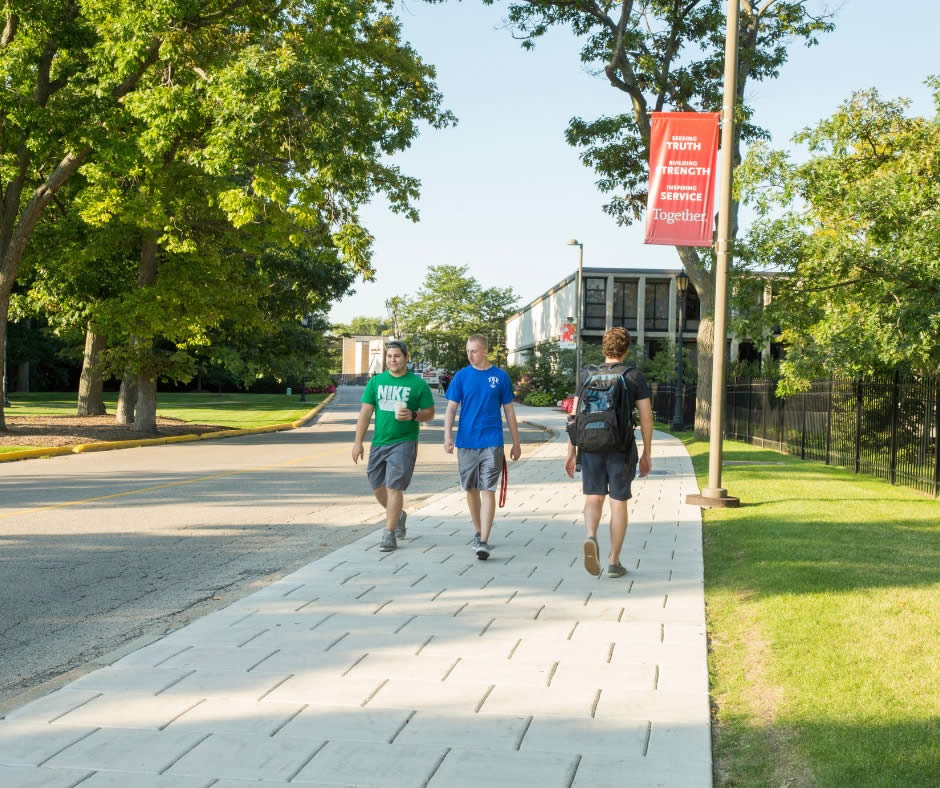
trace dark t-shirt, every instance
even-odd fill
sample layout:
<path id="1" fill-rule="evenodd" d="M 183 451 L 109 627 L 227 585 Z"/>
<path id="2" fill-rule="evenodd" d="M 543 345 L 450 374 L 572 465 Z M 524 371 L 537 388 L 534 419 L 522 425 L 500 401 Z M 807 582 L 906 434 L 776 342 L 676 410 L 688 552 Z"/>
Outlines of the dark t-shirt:
<path id="1" fill-rule="evenodd" d="M 627 370 L 623 376 L 625 382 L 630 391 L 632 401 L 635 405 L 639 400 L 651 398 L 651 392 L 646 378 L 636 367 Z M 582 369 L 578 387 L 579 396 L 586 381 L 595 370 L 609 370 L 619 364 L 603 363 L 597 367 Z M 633 435 L 633 431 L 628 429 L 628 437 L 629 443 L 625 450 L 631 450 L 636 442 L 630 439 Z M 624 414 L 625 423 L 632 419 L 632 413 Z"/>

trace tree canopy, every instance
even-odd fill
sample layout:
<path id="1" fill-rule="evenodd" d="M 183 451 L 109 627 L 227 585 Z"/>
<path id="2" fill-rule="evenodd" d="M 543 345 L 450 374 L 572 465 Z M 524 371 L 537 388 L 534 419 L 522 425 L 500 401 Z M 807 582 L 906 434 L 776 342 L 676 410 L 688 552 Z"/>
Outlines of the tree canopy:
<path id="1" fill-rule="evenodd" d="M 497 360 L 506 358 L 505 331 L 505 320 L 514 310 L 519 299 L 512 288 L 485 288 L 473 277 L 468 275 L 469 266 L 440 265 L 429 267 L 424 283 L 414 298 L 399 296 L 389 302 L 394 321 L 398 324 L 401 336 L 408 341 L 411 355 L 435 366 L 453 370 L 466 365 L 465 345 L 468 337 L 475 332 L 487 336 L 491 355 Z"/>
<path id="2" fill-rule="evenodd" d="M 624 111 L 594 119 L 572 118 L 565 133 L 568 143 L 580 149 L 582 162 L 597 172 L 600 191 L 611 196 L 604 209 L 620 224 L 627 225 L 641 218 L 646 209 L 651 117 L 653 111 L 720 111 L 722 104 L 726 0 L 622 0 L 613 3 L 594 0 L 507 0 L 507 25 L 527 49 L 556 26 L 568 27 L 580 40 L 579 58 L 582 64 L 607 80 L 624 98 Z M 816 45 L 819 34 L 833 29 L 830 20 L 820 9 L 823 0 L 740 0 L 738 83 L 736 87 L 737 126 L 736 160 L 739 141 L 765 138 L 768 133 L 758 125 L 747 91 L 749 82 L 776 78 L 794 44 Z M 706 433 L 709 422 L 713 336 L 714 278 L 712 250 L 676 246 L 679 257 L 700 298 L 702 313 L 698 331 L 698 392 L 696 410 L 696 433 Z M 496 5 L 499 0 L 482 0 L 485 4 Z M 736 233 L 736 218 L 732 220 L 732 234 Z"/>
<path id="3" fill-rule="evenodd" d="M 434 72 L 401 37 L 390 0 L 328 0 L 314 4 L 301 0 L 162 0 L 156 3 L 41 0 L 28 3 L 12 1 L 0 11 L 0 83 L 5 87 L 0 122 L 0 347 L 4 341 L 10 294 L 22 265 L 28 265 L 34 230 L 49 221 L 48 233 L 67 232 L 101 244 L 46 279 L 46 293 L 96 292 L 96 277 L 80 268 L 112 260 L 135 285 L 119 294 L 120 306 L 94 315 L 116 337 L 127 337 L 127 369 L 146 375 L 186 376 L 186 347 L 204 345 L 225 321 L 256 320 L 268 281 L 257 266 L 269 249 L 288 250 L 288 255 L 370 277 L 372 236 L 359 220 L 358 207 L 382 192 L 392 209 L 414 219 L 418 182 L 391 164 L 388 156 L 409 146 L 422 122 L 438 128 L 453 122 L 434 83 Z M 62 310 L 77 316 L 101 305 L 88 297 L 83 307 Z M 53 221 L 46 209 L 54 203 L 68 222 Z"/>
<path id="4" fill-rule="evenodd" d="M 871 374 L 897 369 L 935 375 L 940 367 L 940 78 L 927 80 L 934 92 L 936 112 L 933 118 L 907 116 L 908 99 L 885 100 L 874 90 L 857 91 L 832 116 L 794 136 L 794 142 L 807 145 L 811 157 L 799 164 L 788 154 L 761 144 L 752 148 L 742 166 L 740 186 L 744 199 L 753 204 L 760 217 L 741 244 L 741 253 L 752 274 L 741 281 L 742 292 L 762 291 L 769 281 L 773 299 L 761 316 L 741 326 L 751 335 L 767 337 L 775 324 L 780 326 L 788 354 L 781 365 L 781 392 L 801 390 L 818 376 Z"/>

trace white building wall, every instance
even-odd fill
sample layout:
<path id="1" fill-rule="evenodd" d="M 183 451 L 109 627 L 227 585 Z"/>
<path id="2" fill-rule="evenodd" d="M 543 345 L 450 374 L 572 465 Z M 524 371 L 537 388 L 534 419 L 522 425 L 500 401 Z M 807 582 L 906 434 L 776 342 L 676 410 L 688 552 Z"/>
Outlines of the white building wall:
<path id="1" fill-rule="evenodd" d="M 576 278 L 538 299 L 521 312 L 509 319 L 506 326 L 508 357 L 508 364 L 512 365 L 524 363 L 526 353 L 540 342 L 551 339 L 559 340 L 561 333 L 561 325 L 569 316 L 574 317 L 576 313 L 576 300 L 577 287 Z"/>

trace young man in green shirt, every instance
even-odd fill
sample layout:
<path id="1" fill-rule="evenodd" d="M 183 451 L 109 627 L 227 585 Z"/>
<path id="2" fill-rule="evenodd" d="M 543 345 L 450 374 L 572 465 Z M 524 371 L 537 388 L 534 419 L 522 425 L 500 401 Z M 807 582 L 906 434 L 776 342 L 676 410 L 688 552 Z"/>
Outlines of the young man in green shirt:
<path id="1" fill-rule="evenodd" d="M 406 532 L 405 523 L 407 516 L 403 509 L 403 493 L 409 485 L 415 465 L 420 422 L 430 421 L 434 416 L 433 396 L 427 382 L 407 369 L 408 350 L 406 344 L 398 339 L 386 343 L 385 354 L 386 371 L 370 379 L 363 394 L 352 453 L 354 464 L 363 458 L 363 441 L 374 411 L 375 425 L 367 470 L 368 478 L 376 498 L 386 511 L 386 527 L 379 550 L 387 552 L 397 548 L 396 531 L 398 537 L 404 537 Z"/>

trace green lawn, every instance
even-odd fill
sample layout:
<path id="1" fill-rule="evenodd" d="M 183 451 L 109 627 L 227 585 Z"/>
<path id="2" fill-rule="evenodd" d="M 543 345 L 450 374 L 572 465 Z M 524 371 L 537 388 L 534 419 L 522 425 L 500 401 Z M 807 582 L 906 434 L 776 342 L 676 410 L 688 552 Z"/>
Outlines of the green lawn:
<path id="1" fill-rule="evenodd" d="M 235 428 L 249 428 L 288 422 L 298 419 L 325 398 L 326 394 L 309 394 L 306 403 L 301 403 L 297 395 L 216 394 L 208 393 L 159 393 L 157 416 L 178 419 L 187 422 L 225 426 Z M 9 416 L 74 415 L 76 408 L 75 394 L 51 393 L 21 394 L 10 393 L 11 406 L 5 412 Z M 114 413 L 118 393 L 105 393 L 104 400 L 109 413 Z"/>
<path id="2" fill-rule="evenodd" d="M 705 589 L 710 642 L 709 666 L 716 713 L 716 784 L 743 786 L 940 786 L 940 502 L 907 489 L 741 443 L 726 441 L 724 461 L 774 463 L 724 466 L 722 484 L 743 501 L 740 509 L 704 510 Z M 707 482 L 708 445 L 681 433 L 694 462 L 700 486 Z"/>

